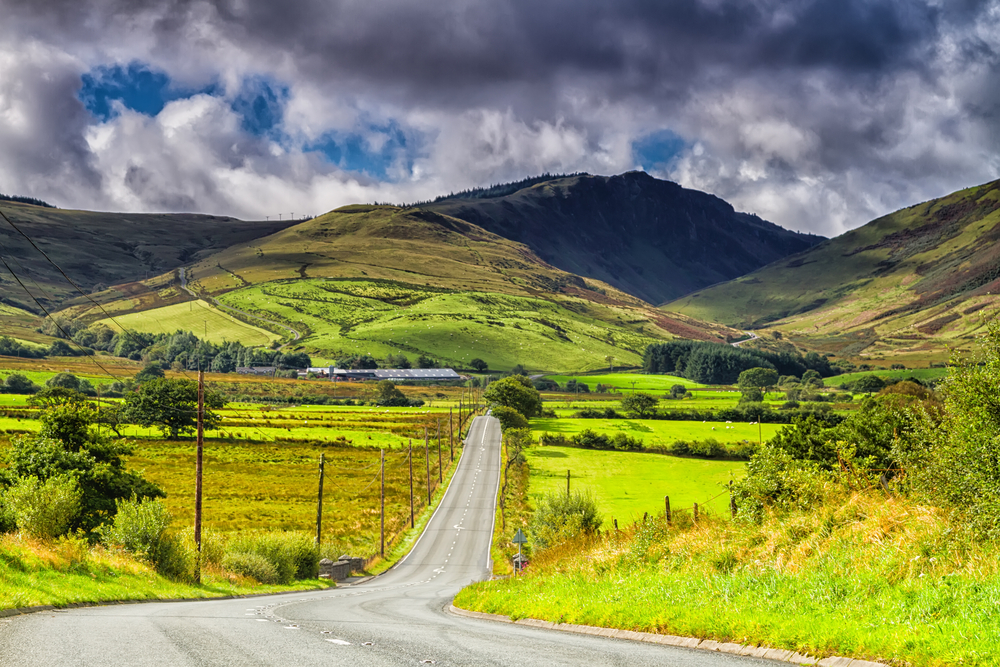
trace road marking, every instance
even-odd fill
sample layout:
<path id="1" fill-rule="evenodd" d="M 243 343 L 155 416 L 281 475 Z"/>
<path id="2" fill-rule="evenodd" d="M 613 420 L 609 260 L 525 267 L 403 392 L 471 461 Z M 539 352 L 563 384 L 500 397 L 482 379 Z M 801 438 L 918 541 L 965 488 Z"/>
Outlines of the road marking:
<path id="1" fill-rule="evenodd" d="M 327 641 L 334 644 L 348 646 L 346 645 L 351 645 L 351 643 L 347 641 L 339 639 L 326 639 L 326 641 Z"/>

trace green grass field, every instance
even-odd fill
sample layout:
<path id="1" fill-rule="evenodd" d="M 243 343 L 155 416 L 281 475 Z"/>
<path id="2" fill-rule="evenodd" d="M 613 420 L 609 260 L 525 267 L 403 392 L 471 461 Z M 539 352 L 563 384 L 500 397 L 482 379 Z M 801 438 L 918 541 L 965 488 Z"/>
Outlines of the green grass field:
<path id="1" fill-rule="evenodd" d="M 156 334 L 171 333 L 180 330 L 192 332 L 200 338 L 216 344 L 228 341 L 237 341 L 247 346 L 265 346 L 282 337 L 269 331 L 242 322 L 201 300 L 197 300 L 160 307 L 150 310 L 117 315 L 113 320 L 105 319 L 98 321 L 115 331 L 120 331 L 122 327 L 139 332 Z"/>
<path id="2" fill-rule="evenodd" d="M 948 368 L 921 368 L 917 369 L 895 370 L 882 370 L 862 371 L 840 375 L 824 379 L 824 385 L 829 386 L 837 386 L 855 381 L 866 375 L 874 375 L 886 379 L 901 380 L 914 377 L 922 381 L 933 380 L 939 380 L 947 375 Z"/>
<path id="3" fill-rule="evenodd" d="M 608 329 L 605 322 L 587 312 L 593 308 L 581 300 L 573 310 L 547 300 L 508 295 L 472 292 L 450 292 L 400 283 L 315 279 L 267 283 L 229 292 L 220 298 L 226 304 L 256 314 L 274 317 L 308 333 L 300 343 L 318 356 L 335 357 L 350 354 L 405 354 L 414 359 L 422 352 L 462 369 L 474 358 L 482 358 L 493 369 L 511 368 L 513 359 L 529 368 L 595 368 L 605 363 L 603 358 L 609 354 L 637 364 L 644 347 L 655 339 L 624 329 Z"/>
<path id="4" fill-rule="evenodd" d="M 706 387 L 706 386 L 678 376 L 631 373 L 605 373 L 603 374 L 569 375 L 549 375 L 545 377 L 562 385 L 571 379 L 587 384 L 592 391 L 600 384 L 620 390 L 658 392 L 668 392 L 673 385 L 682 385 L 689 389 Z"/>
<path id="5" fill-rule="evenodd" d="M 571 489 L 589 491 L 594 495 L 609 529 L 612 518 L 617 519 L 620 525 L 642 518 L 644 512 L 663 513 L 665 496 L 670 496 L 672 509 L 690 509 L 695 502 L 716 512 L 723 512 L 728 506 L 728 496 L 723 486 L 734 476 L 742 476 L 746 465 L 740 462 L 700 460 L 646 453 L 588 450 L 569 447 L 549 447 L 535 446 L 526 453 L 530 469 L 529 493 L 534 499 L 546 493 L 566 491 L 566 470 L 571 471 Z"/>
<path id="6" fill-rule="evenodd" d="M 770 424 L 751 425 L 747 423 L 736 423 L 689 421 L 650 420 L 630 419 L 577 419 L 567 418 L 549 419 L 530 419 L 531 428 L 536 436 L 542 433 L 551 433 L 569 437 L 587 429 L 600 433 L 611 434 L 622 432 L 641 440 L 647 445 L 658 444 L 668 444 L 680 440 L 704 440 L 712 438 L 724 443 L 746 440 L 754 442 L 761 436 L 765 441 L 771 438 L 784 425 Z"/>

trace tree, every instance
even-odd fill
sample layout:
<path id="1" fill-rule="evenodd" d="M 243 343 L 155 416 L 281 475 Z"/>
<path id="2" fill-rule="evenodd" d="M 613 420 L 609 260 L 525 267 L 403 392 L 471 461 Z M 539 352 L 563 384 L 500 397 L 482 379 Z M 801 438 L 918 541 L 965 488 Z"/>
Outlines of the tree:
<path id="1" fill-rule="evenodd" d="M 155 361 L 149 363 L 140 371 L 136 374 L 135 379 L 136 382 L 141 383 L 152 380 L 165 377 L 165 373 L 160 363 Z M 228 372 L 226 371 L 217 371 L 220 372 Z"/>
<path id="2" fill-rule="evenodd" d="M 7 452 L 7 466 L 0 476 L 0 486 L 14 485 L 20 480 L 32 477 L 43 483 L 50 479 L 70 477 L 75 480 L 80 492 L 80 512 L 70 527 L 91 531 L 116 513 L 116 500 L 131 498 L 156 498 L 164 495 L 161 489 L 143 478 L 140 474 L 126 470 L 124 458 L 134 451 L 125 444 L 113 442 L 93 428 L 94 411 L 86 403 L 68 403 L 50 408 L 43 413 L 41 433 L 37 436 L 16 436 Z"/>
<path id="3" fill-rule="evenodd" d="M 46 387 L 36 393 L 28 399 L 28 404 L 33 407 L 47 408 L 56 405 L 67 403 L 81 403 L 86 401 L 86 397 L 78 391 L 61 387 Z"/>
<path id="4" fill-rule="evenodd" d="M 3 391 L 7 393 L 20 394 L 35 394 L 40 388 L 25 376 L 21 374 L 14 373 L 6 377 L 4 382 Z"/>
<path id="5" fill-rule="evenodd" d="M 308 368 L 311 364 L 311 358 L 304 352 L 296 352 L 292 353 L 282 354 L 278 360 L 278 365 L 284 368 L 295 369 L 303 369 Z"/>
<path id="6" fill-rule="evenodd" d="M 521 413 L 514 409 L 503 405 L 492 408 L 491 415 L 499 420 L 502 432 L 506 432 L 510 428 L 520 429 L 525 429 L 529 427 L 528 421 Z"/>
<path id="7" fill-rule="evenodd" d="M 778 383 L 779 375 L 775 369 L 763 367 L 755 367 L 744 371 L 739 374 L 737 385 L 741 390 L 746 389 L 754 388 L 764 392 Z"/>
<path id="8" fill-rule="evenodd" d="M 409 399 L 389 380 L 383 380 L 375 384 L 375 397 L 374 404 L 381 406 L 399 406 L 404 407 L 410 405 Z"/>
<path id="9" fill-rule="evenodd" d="M 869 374 L 871 375 L 865 375 L 860 378 L 854 383 L 853 388 L 856 391 L 870 394 L 879 391 L 885 387 L 885 383 L 883 379 L 878 376 Z"/>
<path id="10" fill-rule="evenodd" d="M 484 400 L 492 406 L 504 406 L 514 409 L 526 418 L 530 418 L 539 414 L 542 408 L 542 401 L 539 392 L 535 389 L 530 380 L 520 374 L 506 377 L 490 384 L 483 394 Z"/>
<path id="11" fill-rule="evenodd" d="M 417 364 L 417 368 L 423 369 L 427 369 L 436 368 L 437 364 L 433 358 L 425 354 L 418 355 Z"/>
<path id="12" fill-rule="evenodd" d="M 143 426 L 154 426 L 160 429 L 166 437 L 177 438 L 180 434 L 193 432 L 197 423 L 197 383 L 191 380 L 159 378 L 143 384 L 135 391 L 127 395 L 124 401 L 126 418 L 129 422 Z M 206 409 L 203 418 L 205 428 L 212 429 L 219 424 L 219 416 L 211 410 L 224 408 L 225 402 L 220 394 L 206 390 L 204 400 Z"/>
<path id="13" fill-rule="evenodd" d="M 623 397 L 620 402 L 622 409 L 634 417 L 644 418 L 655 414 L 655 410 L 658 403 L 658 399 L 650 394 L 642 392 L 634 392 Z"/>
<path id="14" fill-rule="evenodd" d="M 669 394 L 672 399 L 680 399 L 684 397 L 687 393 L 687 388 L 683 385 L 679 384 L 675 384 L 670 387 Z"/>
<path id="15" fill-rule="evenodd" d="M 469 362 L 469 366 L 475 370 L 479 372 L 484 372 L 488 369 L 488 365 L 485 361 L 480 358 L 474 358 Z"/>

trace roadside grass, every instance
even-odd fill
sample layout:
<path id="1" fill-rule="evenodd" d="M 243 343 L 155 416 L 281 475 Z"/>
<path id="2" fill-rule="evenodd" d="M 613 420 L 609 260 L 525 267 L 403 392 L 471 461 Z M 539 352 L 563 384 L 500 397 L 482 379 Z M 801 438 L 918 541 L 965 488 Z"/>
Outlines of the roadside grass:
<path id="1" fill-rule="evenodd" d="M 664 496 L 669 496 L 672 509 L 689 509 L 697 502 L 701 511 L 728 512 L 729 498 L 725 486 L 730 480 L 744 476 L 745 464 L 741 462 L 694 459 L 648 453 L 593 450 L 554 446 L 535 446 L 525 451 L 530 471 L 529 494 L 534 502 L 547 493 L 566 493 L 566 470 L 570 471 L 571 490 L 585 490 L 592 493 L 604 518 L 604 529 L 611 529 L 612 519 L 617 519 L 622 526 L 642 518 L 644 513 L 658 515 L 664 513 Z"/>
<path id="2" fill-rule="evenodd" d="M 322 580 L 302 580 L 286 586 L 260 584 L 248 578 L 232 576 L 207 569 L 203 574 L 201 585 L 191 585 L 172 581 L 156 573 L 150 566 L 127 555 L 99 547 L 89 547 L 85 540 L 70 537 L 53 542 L 43 542 L 15 535 L 0 535 L 0 610 L 45 605 L 63 606 L 74 603 L 214 597 L 321 589 L 330 585 Z"/>
<path id="3" fill-rule="evenodd" d="M 784 426 L 780 424 L 761 424 L 713 422 L 630 419 L 536 418 L 529 421 L 531 428 L 536 437 L 542 433 L 551 433 L 569 437 L 588 429 L 604 434 L 624 433 L 640 440 L 647 446 L 658 444 L 667 445 L 679 440 L 703 440 L 714 438 L 724 443 L 745 441 L 756 442 L 761 438 L 765 441 L 774 436 Z"/>
<path id="4" fill-rule="evenodd" d="M 97 320 L 118 333 L 123 327 L 137 332 L 156 334 L 171 334 L 179 330 L 190 331 L 200 338 L 215 344 L 238 341 L 247 346 L 265 346 L 276 340 L 281 340 L 280 336 L 264 329 L 247 324 L 221 311 L 217 308 L 201 300 L 193 300 L 170 305 L 139 312 L 129 312 L 116 315 L 113 319 Z"/>
<path id="5" fill-rule="evenodd" d="M 952 665 L 995 665 L 1000 632 L 1000 619 L 995 612 L 1000 593 L 1000 559 L 995 545 L 975 543 L 938 511 L 901 498 L 840 490 L 829 495 L 824 506 L 782 517 L 768 517 L 760 527 L 709 517 L 692 526 L 690 515 L 680 515 L 669 528 L 660 518 L 622 531 L 604 531 L 598 538 L 576 540 L 535 555 L 527 576 L 472 584 L 457 596 L 453 604 L 463 608 L 512 616 L 771 646 L 820 657 L 837 655 L 917 667 Z"/>

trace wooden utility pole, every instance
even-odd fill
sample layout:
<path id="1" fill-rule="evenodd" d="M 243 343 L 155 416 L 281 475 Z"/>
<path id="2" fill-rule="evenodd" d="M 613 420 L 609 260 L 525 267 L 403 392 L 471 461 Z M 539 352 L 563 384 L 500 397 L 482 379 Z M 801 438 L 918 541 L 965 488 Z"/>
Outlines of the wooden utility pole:
<path id="1" fill-rule="evenodd" d="M 316 527 L 316 544 L 318 548 L 321 543 L 322 515 L 323 503 L 324 472 L 325 454 L 321 453 L 320 457 L 319 466 L 318 495 Z"/>
<path id="2" fill-rule="evenodd" d="M 384 449 L 380 449 L 380 454 L 380 554 L 383 559 L 385 556 L 385 496 L 384 473 L 384 466 L 385 458 Z"/>
<path id="3" fill-rule="evenodd" d="M 453 463 L 454 459 L 454 438 L 453 415 L 453 410 L 451 407 L 449 410 L 449 423 L 450 445 L 450 459 Z"/>
<path id="4" fill-rule="evenodd" d="M 566 484 L 567 496 L 571 495 L 570 494 L 570 487 L 571 471 L 567 470 L 566 480 Z"/>
<path id="5" fill-rule="evenodd" d="M 196 583 L 201 583 L 201 553 L 202 495 L 203 455 L 204 433 L 203 427 L 204 411 L 204 371 L 199 370 L 198 383 L 197 424 L 196 457 L 195 522 L 194 537 L 198 554 L 197 558 Z"/>
<path id="6" fill-rule="evenodd" d="M 425 427 L 425 462 L 426 472 L 427 494 L 427 506 L 430 506 L 431 502 L 431 488 L 430 479 L 429 456 L 428 433 L 426 426 Z"/>
<path id="7" fill-rule="evenodd" d="M 409 463 L 409 479 L 410 501 L 410 510 L 411 528 L 415 527 L 414 496 L 413 473 L 412 446 L 412 438 L 409 441 L 408 459 Z"/>
<path id="8" fill-rule="evenodd" d="M 438 456 L 438 461 L 439 483 L 440 484 L 443 482 L 442 465 L 441 435 L 440 430 L 440 417 L 437 420 L 437 434 Z"/>

